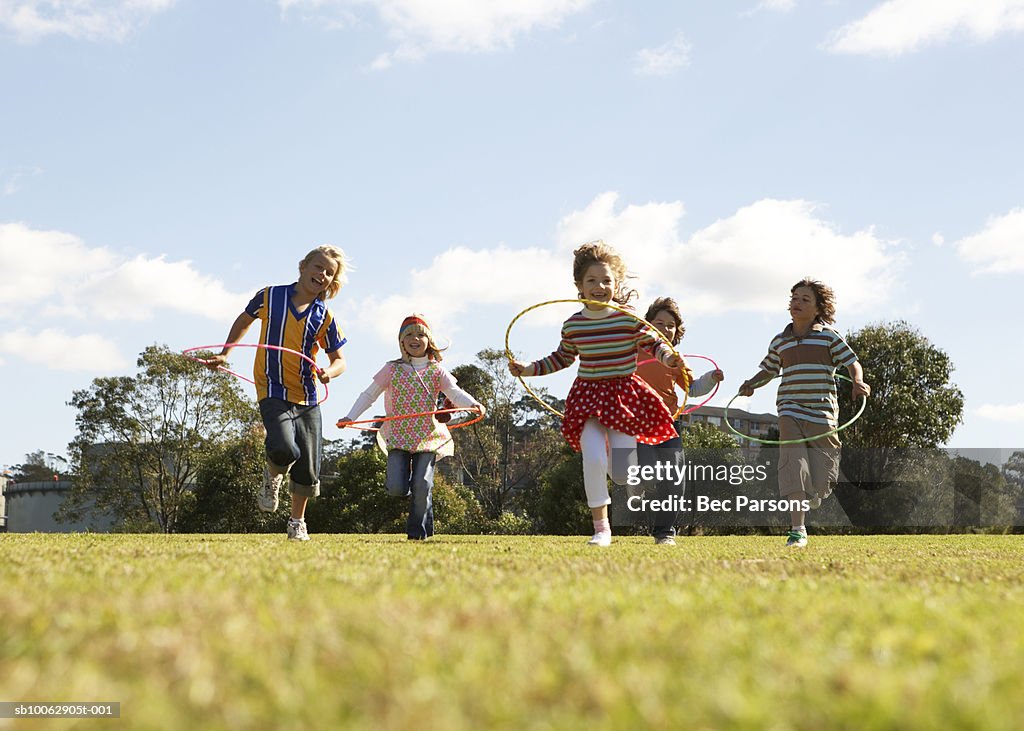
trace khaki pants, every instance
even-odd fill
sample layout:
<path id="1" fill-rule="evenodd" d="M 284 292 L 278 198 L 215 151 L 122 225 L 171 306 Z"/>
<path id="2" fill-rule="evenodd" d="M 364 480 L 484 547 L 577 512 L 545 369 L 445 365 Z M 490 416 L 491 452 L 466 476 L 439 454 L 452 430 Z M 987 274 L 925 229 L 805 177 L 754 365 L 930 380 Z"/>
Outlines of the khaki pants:
<path id="1" fill-rule="evenodd" d="M 833 484 L 838 480 L 841 441 L 835 433 L 831 435 L 803 443 L 780 446 L 778 472 L 780 496 L 785 497 L 801 491 L 810 497 L 824 498 L 831 492 Z M 829 426 L 796 419 L 787 415 L 779 419 L 780 441 L 818 436 L 832 430 Z"/>

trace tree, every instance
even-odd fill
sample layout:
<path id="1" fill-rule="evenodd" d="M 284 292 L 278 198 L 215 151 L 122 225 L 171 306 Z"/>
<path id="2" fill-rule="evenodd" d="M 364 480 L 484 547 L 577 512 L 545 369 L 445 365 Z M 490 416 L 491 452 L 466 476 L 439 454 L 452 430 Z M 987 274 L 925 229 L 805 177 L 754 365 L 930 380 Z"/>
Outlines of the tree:
<path id="1" fill-rule="evenodd" d="M 844 443 L 841 470 L 848 483 L 839 485 L 838 496 L 848 515 L 858 525 L 900 525 L 909 522 L 916 501 L 908 482 L 922 483 L 923 477 L 933 469 L 934 449 L 948 440 L 962 419 L 964 400 L 962 391 L 950 380 L 954 367 L 949 356 L 905 321 L 868 326 L 847 336 L 848 343 L 857 354 L 873 392 L 862 417 L 839 435 Z M 843 380 L 839 389 L 840 423 L 846 423 L 860 406 L 852 402 L 850 385 Z"/>
<path id="2" fill-rule="evenodd" d="M 563 442 L 558 430 L 561 419 L 546 410 L 524 392 L 517 380 L 509 373 L 505 351 L 486 349 L 477 353 L 477 364 L 457 367 L 451 370 L 461 386 L 481 402 L 487 408 L 487 416 L 482 422 L 453 432 L 456 447 L 455 462 L 465 481 L 473 490 L 489 518 L 497 519 L 505 512 L 516 509 L 516 496 L 536 487 L 541 475 L 559 461 Z M 545 402 L 557 409 L 564 405 L 541 391 Z"/>
<path id="3" fill-rule="evenodd" d="M 74 476 L 72 492 L 59 514 L 68 519 L 78 518 L 91 500 L 99 510 L 112 512 L 123 530 L 177 531 L 179 518 L 194 498 L 192 491 L 200 465 L 224 442 L 239 439 L 260 424 L 255 404 L 244 398 L 236 380 L 226 373 L 213 371 L 162 346 L 148 346 L 137 359 L 138 375 L 96 378 L 88 389 L 75 391 L 69 403 L 77 409 L 76 423 L 78 434 L 69 446 Z"/>
<path id="4" fill-rule="evenodd" d="M 962 391 L 950 381 L 954 367 L 949 356 L 906 322 L 871 325 L 849 335 L 846 341 L 857 354 L 872 392 L 867 409 L 859 420 L 842 432 L 843 441 L 851 446 L 887 450 L 897 448 L 933 448 L 946 442 L 962 419 L 964 400 Z M 843 382 L 839 388 L 840 422 L 844 423 L 851 418 L 860 404 L 853 404 L 848 383 Z"/>
<path id="5" fill-rule="evenodd" d="M 291 507 L 290 492 L 282 489 L 279 509 L 274 513 L 262 512 L 257 506 L 257 493 L 262 484 L 266 457 L 262 434 L 253 430 L 238 438 L 211 447 L 197 469 L 194 501 L 188 503 L 182 508 L 177 527 L 179 532 L 200 533 L 255 533 L 278 532 Z"/>
<path id="6" fill-rule="evenodd" d="M 307 522 L 316 532 L 343 533 L 363 533 L 396 532 L 404 529 L 404 517 L 408 508 L 408 502 L 390 495 L 385 491 L 386 459 L 376 446 L 364 449 L 348 448 L 325 462 L 330 468 L 330 474 L 324 474 L 321 479 L 321 496 L 307 506 Z"/>
<path id="7" fill-rule="evenodd" d="M 13 477 L 15 481 L 20 482 L 50 481 L 59 478 L 60 474 L 66 472 L 68 465 L 67 460 L 57 455 L 39 450 L 26 455 L 25 463 L 13 466 Z"/>
<path id="8" fill-rule="evenodd" d="M 526 511 L 533 521 L 536 533 L 552 535 L 566 535 L 589 534 L 592 528 L 592 516 L 586 500 L 583 479 L 581 454 L 572 451 L 567 445 L 563 445 L 559 461 L 541 475 L 538 485 L 524 494 L 523 501 Z"/>

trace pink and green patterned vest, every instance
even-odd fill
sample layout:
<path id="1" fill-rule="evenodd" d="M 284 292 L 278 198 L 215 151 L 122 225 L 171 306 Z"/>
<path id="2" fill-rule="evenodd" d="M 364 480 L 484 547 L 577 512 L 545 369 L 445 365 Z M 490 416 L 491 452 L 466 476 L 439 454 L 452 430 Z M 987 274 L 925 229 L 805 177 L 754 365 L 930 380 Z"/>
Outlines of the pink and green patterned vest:
<path id="1" fill-rule="evenodd" d="M 390 415 L 430 412 L 436 409 L 437 397 L 441 389 L 441 367 L 432 362 L 418 374 L 412 366 L 402 363 L 392 363 L 391 383 L 385 394 L 385 412 Z M 383 424 L 379 433 L 389 449 L 400 449 L 412 452 L 436 452 L 438 459 L 454 454 L 454 445 L 448 428 L 431 415 L 387 421 Z"/>

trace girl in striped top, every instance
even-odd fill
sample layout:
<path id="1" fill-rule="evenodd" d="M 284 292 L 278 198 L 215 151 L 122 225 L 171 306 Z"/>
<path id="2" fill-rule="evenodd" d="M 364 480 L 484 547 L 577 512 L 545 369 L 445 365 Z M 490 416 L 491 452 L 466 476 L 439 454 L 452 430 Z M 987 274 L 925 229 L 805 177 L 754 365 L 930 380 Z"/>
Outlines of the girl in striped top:
<path id="1" fill-rule="evenodd" d="M 583 456 L 584 485 L 594 524 L 594 534 L 588 543 L 599 546 L 611 545 L 611 535 L 607 508 L 611 501 L 607 485 L 610 452 L 628 456 L 626 460 L 614 459 L 612 479 L 624 485 L 628 467 L 635 462 L 636 443 L 657 444 L 676 436 L 671 413 L 654 391 L 635 374 L 639 347 L 647 346 L 660 361 L 671 367 L 680 365 L 678 357 L 646 326 L 636 318 L 609 307 L 585 303 L 584 308 L 563 323 L 559 348 L 543 359 L 530 363 L 512 360 L 509 369 L 516 376 L 546 375 L 568 367 L 579 357 L 578 373 L 567 398 L 561 430 L 569 445 Z M 584 244 L 574 252 L 573 276 L 580 298 L 597 302 L 626 305 L 637 293 L 623 286 L 628 275 L 626 267 L 618 253 L 602 241 Z"/>
<path id="2" fill-rule="evenodd" d="M 766 384 L 781 372 L 782 377 L 777 396 L 780 440 L 818 438 L 802 443 L 781 445 L 778 466 L 780 496 L 791 500 L 791 506 L 818 507 L 822 499 L 828 496 L 838 476 L 840 441 L 834 431 L 838 422 L 838 402 L 834 374 L 838 367 L 846 367 L 852 382 L 853 399 L 870 395 L 870 386 L 864 382 L 862 368 L 855 354 L 840 334 L 830 327 L 835 317 L 834 291 L 820 281 L 805 278 L 792 287 L 789 308 L 792 321 L 782 332 L 774 337 L 757 373 L 741 385 L 739 395 L 751 396 L 756 388 Z M 792 527 L 788 535 L 787 546 L 798 548 L 806 546 L 805 508 L 795 507 L 791 511 Z"/>

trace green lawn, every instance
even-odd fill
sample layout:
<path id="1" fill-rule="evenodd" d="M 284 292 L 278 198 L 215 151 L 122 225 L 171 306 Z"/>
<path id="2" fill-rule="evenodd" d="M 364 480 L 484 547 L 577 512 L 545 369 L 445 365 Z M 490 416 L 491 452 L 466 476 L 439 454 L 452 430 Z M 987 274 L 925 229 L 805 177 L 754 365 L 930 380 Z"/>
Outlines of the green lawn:
<path id="1" fill-rule="evenodd" d="M 639 538 L 618 538 L 610 549 L 587 547 L 583 537 L 439 537 L 427 543 L 407 543 L 402 536 L 316 536 L 307 544 L 288 543 L 283 536 L 0 535 L 0 701 L 120 701 L 121 720 L 3 721 L 0 728 L 267 729 L 401 728 L 918 729 L 1020 729 L 1024 720 L 1024 536 L 816 537 L 804 551 L 786 551 L 783 537 L 684 537 L 674 549 Z"/>

